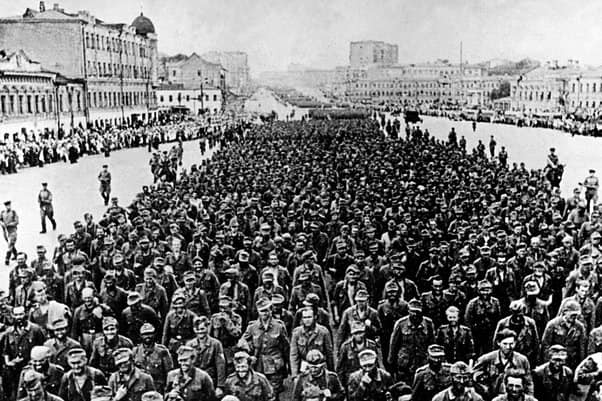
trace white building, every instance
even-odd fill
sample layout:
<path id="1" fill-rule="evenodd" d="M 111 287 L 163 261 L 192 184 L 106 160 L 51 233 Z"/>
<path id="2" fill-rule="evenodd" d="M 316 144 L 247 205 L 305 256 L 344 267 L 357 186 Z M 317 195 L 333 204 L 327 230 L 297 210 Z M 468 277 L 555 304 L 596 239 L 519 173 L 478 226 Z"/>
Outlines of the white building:
<path id="1" fill-rule="evenodd" d="M 157 90 L 158 106 L 164 109 L 188 109 L 191 114 L 197 115 L 201 114 L 201 110 L 205 110 L 205 112 L 214 115 L 222 112 L 223 104 L 223 98 L 221 89 L 210 87 L 203 87 L 203 89 L 185 89 L 183 85 L 178 84 L 160 86 Z"/>

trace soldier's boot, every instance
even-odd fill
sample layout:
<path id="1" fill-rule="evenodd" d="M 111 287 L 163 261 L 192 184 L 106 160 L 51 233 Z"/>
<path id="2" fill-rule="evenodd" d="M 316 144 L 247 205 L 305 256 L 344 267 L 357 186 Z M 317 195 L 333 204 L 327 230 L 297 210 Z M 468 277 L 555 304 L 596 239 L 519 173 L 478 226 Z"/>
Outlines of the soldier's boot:
<path id="1" fill-rule="evenodd" d="M 41 229 L 40 234 L 43 234 L 47 232 L 46 225 L 46 217 L 44 216 L 42 216 L 41 221 L 42 231 Z"/>
<path id="2" fill-rule="evenodd" d="M 53 230 L 56 230 L 57 224 L 56 225 L 56 221 L 53 217 L 50 221 L 51 221 L 53 228 Z"/>
<path id="3" fill-rule="evenodd" d="M 10 260 L 11 253 L 9 250 L 6 254 L 5 261 L 5 265 L 7 265 L 8 267 Z"/>

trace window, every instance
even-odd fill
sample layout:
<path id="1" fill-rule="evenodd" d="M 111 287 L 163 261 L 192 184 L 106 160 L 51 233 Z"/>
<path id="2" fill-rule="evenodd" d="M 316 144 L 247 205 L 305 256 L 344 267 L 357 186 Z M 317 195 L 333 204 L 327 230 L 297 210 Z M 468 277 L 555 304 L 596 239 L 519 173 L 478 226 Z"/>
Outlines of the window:
<path id="1" fill-rule="evenodd" d="M 164 101 L 164 97 L 162 96 L 160 96 L 160 102 L 163 102 Z"/>
<path id="2" fill-rule="evenodd" d="M 186 97 L 186 101 L 189 102 L 190 100 L 190 95 L 187 95 Z"/>
<path id="3" fill-rule="evenodd" d="M 596 83 L 592 83 L 592 92 L 596 92 Z"/>
<path id="4" fill-rule="evenodd" d="M 173 96 L 171 95 L 169 95 L 169 102 L 172 102 L 173 100 Z"/>
<path id="5" fill-rule="evenodd" d="M 3 114 L 7 114 L 6 102 L 6 98 L 3 94 L 1 97 L 0 95 L 0 112 Z"/>

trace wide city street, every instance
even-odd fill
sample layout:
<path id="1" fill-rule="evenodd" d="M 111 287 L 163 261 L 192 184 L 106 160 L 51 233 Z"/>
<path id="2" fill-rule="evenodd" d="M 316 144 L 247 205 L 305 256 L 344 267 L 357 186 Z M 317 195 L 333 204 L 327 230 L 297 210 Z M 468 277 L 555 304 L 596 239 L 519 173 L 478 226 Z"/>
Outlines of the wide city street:
<path id="1" fill-rule="evenodd" d="M 83 157 L 77 164 L 59 163 L 51 164 L 41 168 L 28 168 L 21 170 L 16 174 L 0 176 L 1 201 L 10 200 L 20 219 L 18 233 L 17 250 L 26 252 L 29 258 L 35 257 L 35 248 L 38 243 L 47 247 L 49 256 L 57 243 L 57 236 L 62 233 L 69 234 L 73 232 L 73 221 L 82 220 L 84 212 L 91 212 L 97 222 L 106 210 L 99 192 L 98 174 L 103 164 L 108 164 L 112 177 L 112 196 L 118 196 L 121 206 L 127 206 L 144 184 L 152 184 L 152 176 L 149 165 L 150 154 L 145 147 L 112 152 L 109 158 L 99 155 Z M 49 229 L 48 233 L 40 234 L 40 218 L 37 196 L 43 181 L 48 182 L 48 189 L 53 193 L 55 216 L 58 226 L 56 231 L 52 231 L 50 223 L 47 224 Z M 184 168 L 201 160 L 198 141 L 184 142 Z M 8 278 L 9 268 L 2 265 L 0 269 L 0 289 L 5 290 L 8 286 Z M 4 258 L 6 251 L 6 242 L 1 240 L 0 252 Z M 173 144 L 162 144 L 160 150 L 168 150 Z M 206 153 L 206 157 L 212 153 Z"/>

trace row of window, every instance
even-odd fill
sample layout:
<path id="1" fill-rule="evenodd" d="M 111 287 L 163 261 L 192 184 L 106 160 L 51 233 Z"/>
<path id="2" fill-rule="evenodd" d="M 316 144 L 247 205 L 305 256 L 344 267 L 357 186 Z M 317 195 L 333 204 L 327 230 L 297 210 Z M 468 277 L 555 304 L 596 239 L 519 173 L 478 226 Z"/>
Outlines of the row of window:
<path id="1" fill-rule="evenodd" d="M 117 38 L 106 37 L 99 34 L 97 34 L 86 32 L 85 37 L 85 44 L 86 48 L 99 50 L 103 51 L 119 53 L 123 50 L 126 55 L 130 54 L 136 56 L 144 58 L 146 57 L 150 57 L 150 51 L 149 47 L 143 44 L 139 44 Z"/>
<path id="2" fill-rule="evenodd" d="M 51 94 L 27 95 L 0 95 L 0 113 L 4 115 L 20 115 L 35 114 L 52 113 L 55 109 L 55 97 Z M 79 91 L 74 98 L 70 92 L 65 97 L 62 93 L 58 95 L 58 108 L 59 112 L 64 112 L 69 109 L 69 104 L 71 104 L 74 111 L 82 111 L 81 97 Z"/>
<path id="3" fill-rule="evenodd" d="M 421 91 L 423 90 L 415 92 L 375 91 L 358 91 L 350 93 L 351 96 L 364 96 L 362 97 L 371 96 L 389 96 L 408 97 L 429 96 L 433 97 L 448 96 L 463 96 L 463 93 L 460 91 L 455 92 L 449 91 Z"/>
<path id="4" fill-rule="evenodd" d="M 144 66 L 143 67 L 130 65 L 124 65 L 102 62 L 96 62 L 88 61 L 87 72 L 88 70 L 88 76 L 111 77 L 120 77 L 121 72 L 119 68 L 123 69 L 123 78 L 144 79 L 148 79 L 150 75 L 150 69 Z"/>
<path id="5" fill-rule="evenodd" d="M 592 83 L 590 87 L 590 83 L 579 83 L 579 92 L 583 92 L 588 93 L 590 92 L 590 88 L 592 93 L 596 93 L 597 91 L 597 85 L 594 81 L 594 83 Z M 577 87 L 576 83 L 572 83 L 572 92 L 575 93 Z M 602 84 L 601 82 L 598 88 L 599 91 L 602 91 Z"/>
<path id="6" fill-rule="evenodd" d="M 416 83 L 371 83 L 355 84 L 355 88 L 401 88 L 405 89 L 414 88 L 436 88 L 440 86 L 438 83 L 431 82 L 418 84 Z M 491 88 L 495 85 L 492 83 L 486 83 L 472 82 L 459 85 L 452 85 L 456 87 L 467 88 Z"/>
<path id="7" fill-rule="evenodd" d="M 178 102 L 180 102 L 184 101 L 184 96 L 182 96 L 180 92 L 177 96 L 169 95 L 165 98 L 162 94 L 159 98 L 159 99 L 162 104 L 165 100 L 167 98 L 170 103 L 174 101 L 175 98 Z M 210 95 L 206 94 L 204 96 L 204 101 L 210 101 Z M 191 100 L 191 96 L 186 94 L 185 99 L 188 102 L 192 101 Z M 213 96 L 213 101 L 218 101 L 218 97 L 215 93 Z M 192 99 L 195 100 L 201 100 L 199 99 Z"/>
<path id="8" fill-rule="evenodd" d="M 147 94 L 145 91 L 127 92 L 122 93 L 118 92 L 106 92 L 94 92 L 88 93 L 88 100 L 91 108 L 108 108 L 126 106 L 138 106 L 147 104 Z M 156 99 L 156 94 L 151 91 L 151 104 L 154 104 Z"/>

